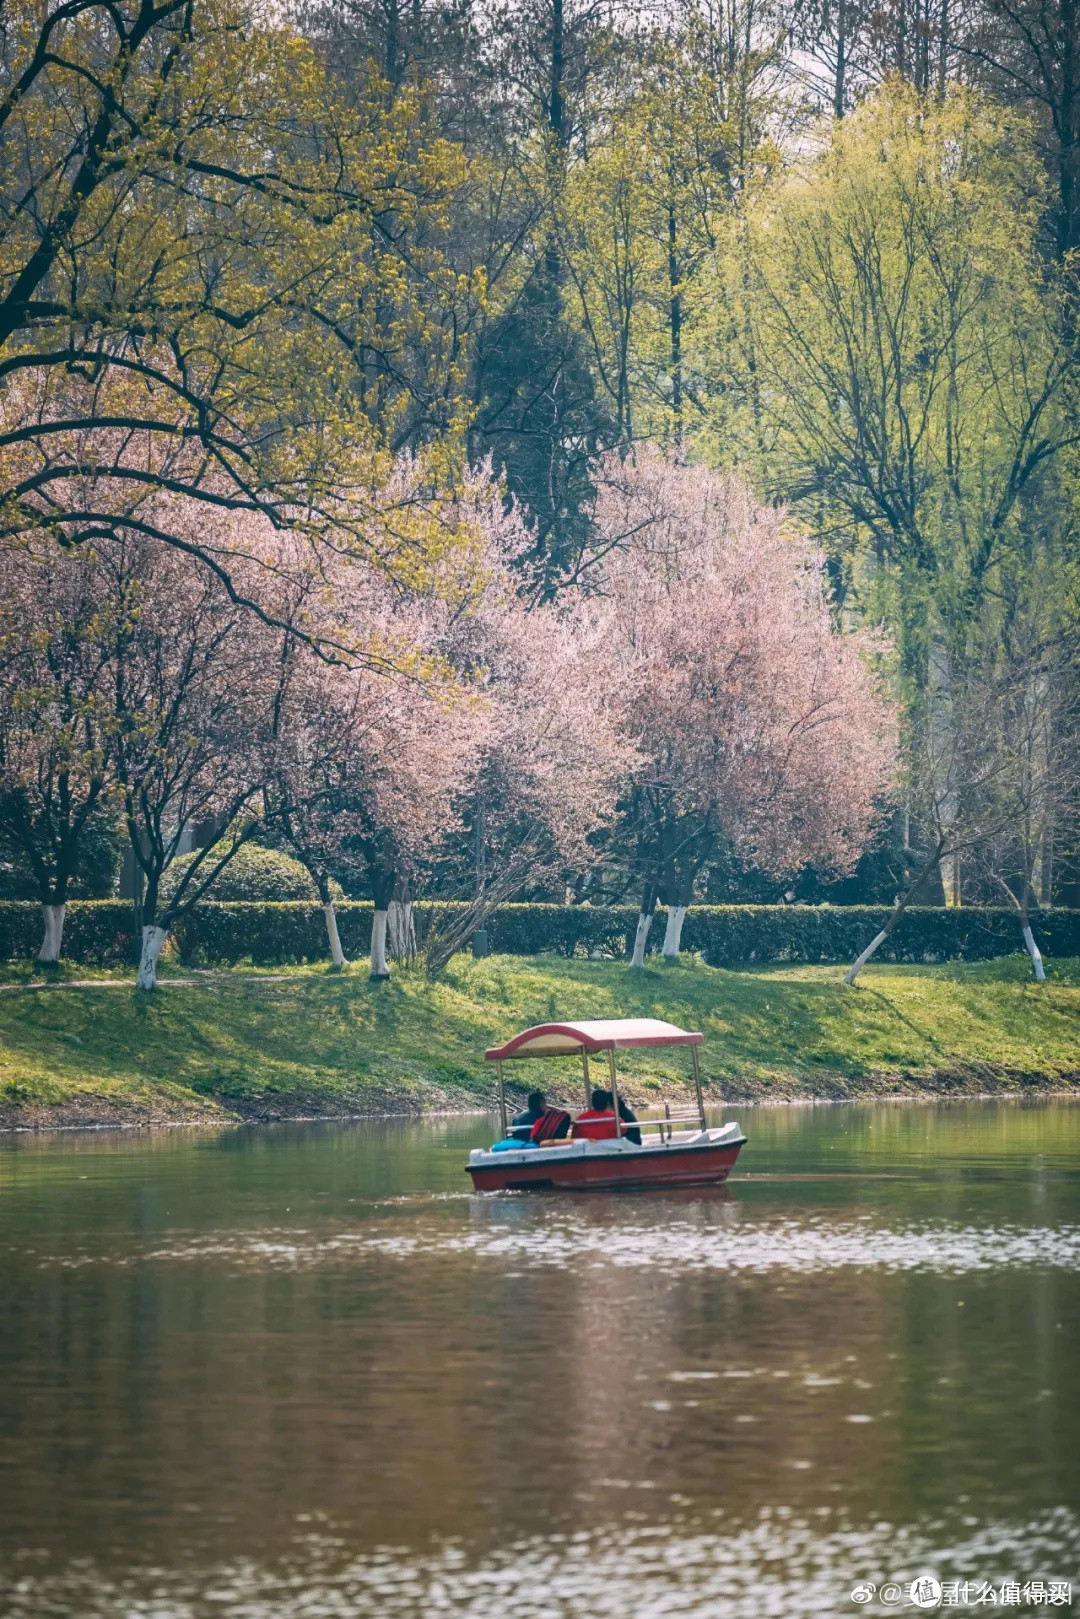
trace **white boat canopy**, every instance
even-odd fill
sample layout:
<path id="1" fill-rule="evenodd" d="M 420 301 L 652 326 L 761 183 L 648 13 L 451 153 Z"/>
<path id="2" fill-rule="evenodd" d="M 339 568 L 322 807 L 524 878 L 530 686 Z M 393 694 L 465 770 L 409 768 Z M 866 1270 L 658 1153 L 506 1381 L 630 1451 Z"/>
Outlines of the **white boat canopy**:
<path id="1" fill-rule="evenodd" d="M 502 1046 L 486 1050 L 486 1060 L 500 1062 L 508 1059 L 613 1052 L 620 1049 L 643 1048 L 702 1044 L 703 1033 L 685 1031 L 665 1021 L 647 1018 L 630 1018 L 538 1024 L 514 1036 Z"/>

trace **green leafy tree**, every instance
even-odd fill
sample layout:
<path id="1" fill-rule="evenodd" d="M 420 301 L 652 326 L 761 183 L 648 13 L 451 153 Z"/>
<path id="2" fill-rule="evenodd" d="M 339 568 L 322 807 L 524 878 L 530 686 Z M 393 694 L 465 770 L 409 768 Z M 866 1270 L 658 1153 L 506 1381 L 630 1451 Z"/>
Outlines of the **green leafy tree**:
<path id="1" fill-rule="evenodd" d="M 948 733 L 963 731 L 967 667 L 1000 632 L 1003 583 L 1016 569 L 1036 573 L 1053 565 L 1055 527 L 1038 522 L 1056 502 L 1055 483 L 1079 432 L 1068 402 L 1076 361 L 1064 331 L 1062 295 L 1037 251 L 1044 198 L 1041 174 L 1025 126 L 969 91 L 957 90 L 943 100 L 924 100 L 896 81 L 848 120 L 831 126 L 825 146 L 764 197 L 750 218 L 750 281 L 745 291 L 756 373 L 742 366 L 747 448 L 770 495 L 788 499 L 824 540 L 846 608 L 893 625 L 908 708 L 910 761 L 949 755 Z M 959 808 L 952 791 L 933 797 L 945 831 Z M 946 898 L 959 899 L 958 869 L 946 864 Z"/>
<path id="2" fill-rule="evenodd" d="M 778 92 L 783 75 L 783 44 L 752 7 L 736 8 L 724 24 L 712 9 L 688 0 L 640 37 L 605 103 L 588 148 L 569 165 L 560 214 L 564 257 L 577 298 L 576 310 L 599 383 L 608 398 L 621 444 L 653 436 L 683 452 L 707 418 L 717 376 L 707 336 L 716 319 L 712 309 L 723 286 L 711 272 L 716 249 L 754 185 L 779 159 L 774 137 L 786 122 Z"/>
<path id="3" fill-rule="evenodd" d="M 972 94 L 958 91 L 943 102 L 926 102 L 898 83 L 830 132 L 826 147 L 763 200 L 752 221 L 751 320 L 762 387 L 758 469 L 771 494 L 790 499 L 842 560 L 866 610 L 886 610 L 899 624 L 904 673 L 918 691 L 932 683 L 935 643 L 961 658 L 998 568 L 1019 543 L 1024 514 L 1057 456 L 1076 441 L 1077 425 L 1063 406 L 1074 363 L 1061 334 L 1061 303 L 1036 254 L 1036 234 L 1042 195 L 1025 128 Z"/>
<path id="4" fill-rule="evenodd" d="M 0 533 L 53 531 L 70 543 L 121 527 L 133 493 L 157 484 L 194 503 L 256 511 L 322 539 L 328 534 L 371 557 L 413 566 L 427 543 L 412 507 L 385 509 L 380 498 L 393 457 L 404 445 L 431 446 L 433 476 L 448 470 L 441 448 L 455 437 L 466 361 L 460 331 L 481 289 L 446 263 L 446 207 L 464 173 L 460 154 L 433 129 L 415 92 L 388 99 L 380 75 L 368 71 L 346 101 L 295 29 L 237 0 L 32 0 L 4 20 L 0 41 L 0 465 L 7 495 L 0 512 Z M 90 474 L 96 483 L 96 524 L 72 521 L 66 495 Z M 196 540 L 195 553 L 228 573 Z"/>

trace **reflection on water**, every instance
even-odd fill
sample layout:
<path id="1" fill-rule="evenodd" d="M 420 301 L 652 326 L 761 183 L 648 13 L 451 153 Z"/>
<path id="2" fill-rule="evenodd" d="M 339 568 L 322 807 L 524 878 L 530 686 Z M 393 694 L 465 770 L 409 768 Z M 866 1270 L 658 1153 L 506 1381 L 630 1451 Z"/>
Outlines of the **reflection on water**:
<path id="1" fill-rule="evenodd" d="M 750 1142 L 730 1187 L 711 1193 L 473 1198 L 463 1186 L 464 1156 L 489 1130 L 483 1120 L 12 1143 L 0 1152 L 0 1609 L 12 1619 L 314 1619 L 314 1615 L 505 1616 L 853 1614 L 852 1584 L 919 1574 L 997 1581 L 1080 1577 L 1080 1409 L 1074 1395 L 1080 1291 L 1080 1107 L 975 1105 L 742 1111 Z"/>

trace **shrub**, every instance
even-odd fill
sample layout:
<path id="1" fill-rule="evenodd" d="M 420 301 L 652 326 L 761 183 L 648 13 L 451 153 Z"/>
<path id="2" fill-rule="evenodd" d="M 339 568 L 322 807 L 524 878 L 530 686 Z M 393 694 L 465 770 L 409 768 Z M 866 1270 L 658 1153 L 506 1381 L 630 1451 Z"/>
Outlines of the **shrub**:
<path id="1" fill-rule="evenodd" d="M 253 843 L 242 846 L 214 882 L 207 896 L 215 902 L 272 903 L 290 901 L 316 901 L 318 897 L 315 884 L 304 866 L 291 855 Z M 161 898 L 166 902 L 175 893 L 184 873 L 197 857 L 192 853 L 178 858 L 167 870 L 161 883 Z M 206 859 L 212 861 L 215 853 L 212 849 Z M 334 884 L 338 896 L 342 891 Z"/>

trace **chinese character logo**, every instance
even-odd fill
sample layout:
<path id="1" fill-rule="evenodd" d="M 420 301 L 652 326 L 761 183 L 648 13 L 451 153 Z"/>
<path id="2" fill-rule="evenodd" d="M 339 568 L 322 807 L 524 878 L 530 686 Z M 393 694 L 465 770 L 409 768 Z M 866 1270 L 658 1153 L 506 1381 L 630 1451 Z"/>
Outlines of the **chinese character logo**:
<path id="1" fill-rule="evenodd" d="M 943 1591 L 941 1583 L 932 1575 L 925 1574 L 910 1583 L 910 1600 L 914 1606 L 924 1609 L 936 1608 L 941 1604 Z"/>

